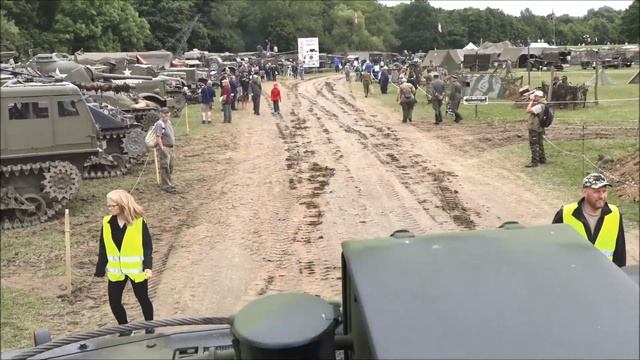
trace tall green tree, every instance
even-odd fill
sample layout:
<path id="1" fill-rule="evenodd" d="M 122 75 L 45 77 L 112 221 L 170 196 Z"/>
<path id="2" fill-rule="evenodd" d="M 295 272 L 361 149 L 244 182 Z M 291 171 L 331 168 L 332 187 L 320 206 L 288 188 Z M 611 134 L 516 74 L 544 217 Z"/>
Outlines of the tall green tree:
<path id="1" fill-rule="evenodd" d="M 618 26 L 618 31 L 620 35 L 620 39 L 625 42 L 630 43 L 636 43 L 640 42 L 640 0 L 634 0 L 632 4 L 628 8 L 622 12 Z"/>
<path id="2" fill-rule="evenodd" d="M 395 20 L 397 24 L 402 24 L 394 34 L 399 41 L 398 50 L 408 50 L 412 52 L 425 51 L 444 45 L 442 37 L 438 31 L 438 21 L 436 18 L 436 10 L 429 4 L 425 1 L 415 1 L 408 4 L 395 5 L 399 7 Z"/>
<path id="3" fill-rule="evenodd" d="M 16 51 L 20 52 L 26 50 L 21 47 L 23 40 L 21 37 L 21 30 L 15 25 L 14 21 L 7 18 L 4 10 L 0 10 L 0 32 L 2 35 L 0 39 L 0 51 Z"/>

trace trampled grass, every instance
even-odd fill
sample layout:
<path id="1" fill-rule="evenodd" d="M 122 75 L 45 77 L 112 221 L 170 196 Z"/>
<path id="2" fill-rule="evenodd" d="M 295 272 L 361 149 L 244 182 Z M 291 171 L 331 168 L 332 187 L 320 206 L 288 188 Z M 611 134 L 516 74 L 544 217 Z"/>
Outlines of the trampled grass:
<path id="1" fill-rule="evenodd" d="M 557 109 L 554 122 L 561 124 L 578 124 L 608 126 L 637 126 L 640 116 L 639 100 L 640 96 L 640 87 L 636 84 L 627 84 L 628 80 L 639 70 L 637 65 L 630 68 L 604 70 L 608 77 L 616 84 L 597 87 L 599 104 L 587 103 L 586 108 L 578 107 L 574 110 L 570 109 Z M 514 102 L 503 99 L 490 99 L 488 105 L 477 105 L 477 117 L 475 105 L 460 105 L 460 112 L 467 123 L 507 122 L 527 119 L 525 108 L 514 106 Z M 414 118 L 433 120 L 433 110 L 427 100 L 424 89 L 419 89 L 418 94 L 418 104 L 414 111 Z M 595 74 L 595 70 L 583 70 L 579 68 L 554 73 L 558 76 L 567 75 L 570 83 L 576 85 L 588 81 Z M 389 85 L 389 94 L 381 97 L 378 84 L 374 84 L 374 97 L 380 98 L 382 102 L 400 112 L 399 106 L 395 103 L 396 89 L 394 85 Z M 541 86 L 542 80 L 551 83 L 551 73 L 547 71 L 539 72 L 531 72 L 531 87 Z M 587 100 L 594 100 L 594 87 L 590 85 Z M 362 91 L 360 83 L 353 82 L 353 92 Z M 527 72 L 516 72 L 515 77 L 523 75 L 525 86 L 527 82 Z"/>
<path id="2" fill-rule="evenodd" d="M 526 172 L 535 182 L 558 188 L 565 196 L 563 200 L 559 199 L 558 208 L 564 200 L 577 200 L 582 196 L 580 190 L 581 182 L 585 174 L 599 171 L 593 165 L 566 153 L 582 154 L 582 141 L 565 141 L 557 144 L 558 149 L 545 142 L 545 151 L 548 161 L 544 166 L 540 166 L 531 171 Z M 597 139 L 595 140 L 585 140 L 585 150 L 584 155 L 589 159 L 596 159 L 601 155 L 605 155 L 615 161 L 629 154 L 638 149 L 638 139 Z M 624 218 L 625 226 L 637 227 L 640 220 L 640 208 L 637 203 L 621 200 L 616 194 L 614 187 L 608 193 L 608 202 L 619 206 Z M 514 145 L 495 150 L 502 157 L 514 162 L 520 162 L 530 156 L 529 145 L 523 142 L 522 144 Z"/>
<path id="3" fill-rule="evenodd" d="M 36 297 L 26 291 L 2 287 L 0 291 L 2 307 L 0 326 L 2 328 L 1 345 L 2 349 L 12 349 L 33 346 L 26 339 L 32 339 L 33 330 L 42 328 L 46 320 L 43 314 L 55 314 L 61 312 L 62 304 L 56 298 L 44 297 Z"/>
<path id="4" fill-rule="evenodd" d="M 638 71 L 638 65 L 629 68 L 604 70 L 607 75 L 615 84 L 598 87 L 598 105 L 590 103 L 584 108 L 557 110 L 554 124 L 583 124 L 588 127 L 597 126 L 618 126 L 627 127 L 637 135 L 640 121 L 640 87 L 636 84 L 627 84 L 628 80 Z M 546 143 L 546 148 L 549 164 L 527 173 L 532 178 L 552 185 L 565 194 L 567 199 L 580 197 L 579 184 L 585 173 L 598 170 L 586 162 L 583 171 L 582 160 L 565 154 Z M 460 110 L 467 124 L 482 123 L 506 123 L 520 121 L 527 118 L 524 108 L 515 108 L 512 102 L 501 99 L 489 99 L 489 105 L 477 105 L 477 118 L 475 112 L 475 106 L 461 104 Z M 621 158 L 638 150 L 640 139 L 601 139 L 585 141 L 585 156 L 593 162 L 601 155 L 605 155 L 614 160 Z M 639 220 L 639 208 L 637 204 L 620 200 L 612 190 L 609 194 L 609 201 L 620 206 L 626 221 L 630 226 L 637 227 Z M 418 90 L 418 103 L 414 111 L 414 120 L 432 122 L 434 118 L 432 108 L 422 90 Z M 516 163 L 520 163 L 529 156 L 528 144 L 524 140 L 522 144 L 510 146 L 497 150 L 500 154 Z M 373 98 L 394 111 L 401 118 L 401 109 L 395 101 L 397 90 L 394 85 L 389 85 L 389 94 L 381 96 L 378 84 L 374 84 Z M 595 74 L 595 70 L 583 70 L 578 67 L 569 70 L 554 73 L 559 76 L 567 75 L 570 83 L 577 84 L 589 81 Z M 560 141 L 555 144 L 562 150 L 582 155 L 582 141 Z M 531 72 L 531 87 L 539 86 L 543 80 L 550 82 L 551 72 Z M 362 91 L 361 83 L 355 82 L 351 86 L 355 94 Z M 590 86 L 587 100 L 594 100 L 594 87 Z M 524 75 L 524 83 L 527 83 L 527 73 L 518 72 L 515 76 Z"/>

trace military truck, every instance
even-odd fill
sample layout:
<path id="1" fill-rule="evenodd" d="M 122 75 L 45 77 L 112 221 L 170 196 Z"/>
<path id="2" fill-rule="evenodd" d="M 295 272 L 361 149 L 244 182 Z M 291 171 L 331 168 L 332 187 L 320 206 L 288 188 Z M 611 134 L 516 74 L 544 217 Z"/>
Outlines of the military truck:
<path id="1" fill-rule="evenodd" d="M 43 328 L 34 334 L 35 347 L 3 353 L 3 359 L 285 359 L 421 359 L 466 358 L 499 359 L 566 358 L 635 359 L 639 357 L 640 320 L 638 267 L 619 268 L 569 226 L 561 224 L 525 228 L 514 222 L 497 229 L 416 236 L 405 230 L 396 231 L 390 237 L 347 241 L 342 244 L 341 269 L 342 301 L 327 301 L 312 294 L 298 293 L 271 294 L 254 300 L 232 317 L 187 318 L 133 323 L 108 327 L 55 340 Z M 149 327 L 175 327 L 184 325 L 205 325 L 198 329 L 156 331 L 153 335 L 136 334 L 125 337 L 106 336 Z"/>

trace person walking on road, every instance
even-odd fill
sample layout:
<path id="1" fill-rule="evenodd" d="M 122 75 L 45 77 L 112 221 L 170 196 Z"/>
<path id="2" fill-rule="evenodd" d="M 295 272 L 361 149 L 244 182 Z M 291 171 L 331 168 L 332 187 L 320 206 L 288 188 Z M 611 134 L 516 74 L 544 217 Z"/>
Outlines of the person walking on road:
<path id="1" fill-rule="evenodd" d="M 362 81 L 365 97 L 369 97 L 368 96 L 370 92 L 370 88 L 372 81 L 372 76 L 371 72 L 367 72 L 365 71 L 362 75 Z"/>
<path id="2" fill-rule="evenodd" d="M 439 125 L 443 121 L 442 116 L 441 109 L 444 97 L 445 91 L 445 84 L 440 78 L 439 74 L 434 72 L 432 75 L 433 80 L 430 84 L 430 89 L 432 106 L 434 110 L 435 114 L 435 125 Z"/>
<path id="3" fill-rule="evenodd" d="M 389 81 L 389 76 L 387 67 L 384 67 L 380 75 L 379 84 L 381 92 L 381 94 L 387 94 Z"/>
<path id="4" fill-rule="evenodd" d="M 221 100 L 223 111 L 223 123 L 231 123 L 232 117 L 232 112 L 231 108 L 233 100 L 233 96 L 231 88 L 228 80 L 223 80 L 222 85 L 222 92 L 221 90 L 222 96 Z"/>
<path id="5" fill-rule="evenodd" d="M 212 81 L 210 79 L 205 86 L 201 88 L 200 92 L 201 100 L 202 124 L 211 123 L 211 113 L 213 109 L 214 100 L 216 95 L 215 90 L 212 85 Z"/>
<path id="6" fill-rule="evenodd" d="M 451 80 L 451 91 L 449 97 L 449 104 L 448 109 L 449 107 L 455 116 L 454 122 L 459 123 L 464 119 L 458 111 L 462 97 L 462 87 L 459 81 L 457 76 L 453 75 L 450 76 Z"/>
<path id="7" fill-rule="evenodd" d="M 540 164 L 546 164 L 546 159 L 543 140 L 544 133 L 544 129 L 541 125 L 540 121 L 540 117 L 544 112 L 546 105 L 546 101 L 544 97 L 544 93 L 540 90 L 535 90 L 530 96 L 530 101 L 526 110 L 529 115 L 528 124 L 529 143 L 531 152 L 531 162 L 525 165 L 526 168 L 536 167 Z"/>
<path id="8" fill-rule="evenodd" d="M 415 94 L 416 90 L 414 86 L 403 78 L 400 82 L 402 84 L 398 87 L 398 91 L 396 101 L 401 105 L 403 114 L 403 118 L 402 122 L 406 123 L 407 121 L 412 122 L 412 112 L 416 102 Z"/>
<path id="9" fill-rule="evenodd" d="M 251 80 L 250 85 L 250 89 L 252 96 L 253 107 L 253 111 L 255 115 L 260 115 L 260 99 L 262 90 L 260 77 L 258 74 L 254 74 Z"/>
<path id="10" fill-rule="evenodd" d="M 626 252 L 625 237 L 622 216 L 617 206 L 607 203 L 607 194 L 610 184 L 602 174 L 594 173 L 588 175 L 583 179 L 582 188 L 583 197 L 577 202 L 563 205 L 559 211 L 554 215 L 553 223 L 562 223 L 570 225 L 584 238 L 590 242 L 610 260 L 620 267 L 626 266 Z"/>
<path id="11" fill-rule="evenodd" d="M 175 193 L 176 189 L 172 181 L 172 176 L 175 165 L 175 159 L 173 151 L 175 144 L 175 133 L 170 118 L 170 110 L 165 107 L 160 110 L 160 119 L 154 126 L 156 137 L 156 146 L 159 150 L 161 189 L 166 192 Z"/>
<path id="12" fill-rule="evenodd" d="M 274 83 L 270 93 L 270 98 L 272 102 L 273 106 L 273 113 L 279 115 L 280 113 L 280 106 L 279 106 L 282 99 L 281 94 L 278 83 Z"/>
<path id="13" fill-rule="evenodd" d="M 127 324 L 128 320 L 125 308 L 122 303 L 122 298 L 127 282 L 131 282 L 134 293 L 141 307 L 145 321 L 153 321 L 154 309 L 148 293 L 148 280 L 153 276 L 152 267 L 152 254 L 153 250 L 152 241 L 148 227 L 143 217 L 144 213 L 142 208 L 129 193 L 124 190 L 113 190 L 106 195 L 109 215 L 103 217 L 99 241 L 98 259 L 94 276 L 101 277 L 108 276 L 108 294 L 109 304 L 113 314 L 119 324 Z M 144 333 L 151 334 L 155 332 L 153 328 L 147 328 Z M 131 331 L 124 331 L 119 336 L 126 336 L 131 335 Z"/>

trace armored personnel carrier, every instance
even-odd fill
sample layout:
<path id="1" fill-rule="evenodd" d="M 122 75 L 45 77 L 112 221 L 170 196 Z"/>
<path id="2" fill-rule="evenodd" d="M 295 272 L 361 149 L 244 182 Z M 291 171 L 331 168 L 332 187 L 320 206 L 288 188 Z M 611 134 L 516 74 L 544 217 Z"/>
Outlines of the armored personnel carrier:
<path id="1" fill-rule="evenodd" d="M 421 359 L 466 358 L 499 359 L 566 358 L 635 359 L 639 357 L 640 320 L 638 266 L 620 269 L 568 225 L 560 224 L 527 228 L 511 223 L 499 229 L 416 236 L 407 231 L 397 231 L 389 237 L 375 239 L 347 241 L 342 244 L 342 302 L 329 302 L 311 294 L 297 293 L 272 294 L 250 302 L 233 317 L 190 318 L 133 323 L 105 328 L 55 340 L 43 329 L 35 333 L 35 347 L 3 353 L 2 359 L 377 359 Z M 152 335 L 117 337 L 107 335 L 149 327 L 174 327 L 183 325 L 205 325 L 199 329 L 157 331 Z"/>
<path id="2" fill-rule="evenodd" d="M 23 83 L 15 82 L 0 87 L 1 161 L 2 183 L 0 200 L 2 215 L 0 220 L 4 229 L 27 226 L 46 221 L 57 213 L 70 200 L 77 195 L 82 177 L 91 178 L 121 175 L 129 168 L 128 154 L 124 154 L 123 148 L 114 148 L 110 143 L 124 141 L 128 134 L 129 129 L 127 125 L 113 121 L 106 122 L 103 118 L 96 122 L 77 87 L 66 82 L 48 83 Z M 144 148 L 143 135 L 137 134 L 138 141 Z"/>

